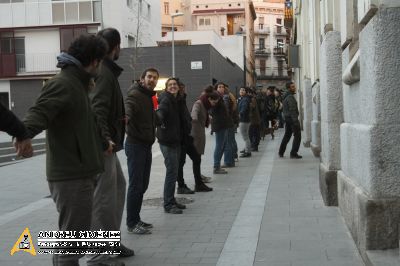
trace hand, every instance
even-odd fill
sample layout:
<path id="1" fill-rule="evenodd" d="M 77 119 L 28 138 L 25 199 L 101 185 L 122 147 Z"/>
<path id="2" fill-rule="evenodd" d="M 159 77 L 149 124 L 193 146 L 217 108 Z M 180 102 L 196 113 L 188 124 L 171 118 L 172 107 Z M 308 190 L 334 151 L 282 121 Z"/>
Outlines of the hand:
<path id="1" fill-rule="evenodd" d="M 27 138 L 29 139 L 27 139 L 20 141 L 16 141 L 14 142 L 14 146 L 16 150 L 17 154 L 17 158 L 21 156 L 25 158 L 28 158 L 33 156 L 33 148 L 31 143 L 31 139 Z"/>
<path id="2" fill-rule="evenodd" d="M 113 141 L 109 140 L 109 145 L 107 149 L 104 153 L 107 155 L 111 155 L 113 153 L 113 149 L 115 145 L 115 143 Z"/>

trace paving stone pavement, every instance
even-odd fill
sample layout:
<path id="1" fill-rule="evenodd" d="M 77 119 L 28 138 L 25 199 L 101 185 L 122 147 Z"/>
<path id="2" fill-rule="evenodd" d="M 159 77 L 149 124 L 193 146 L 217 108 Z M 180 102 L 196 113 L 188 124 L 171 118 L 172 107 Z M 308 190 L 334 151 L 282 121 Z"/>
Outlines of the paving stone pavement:
<path id="1" fill-rule="evenodd" d="M 337 209 L 324 206 L 318 189 L 318 160 L 314 158 L 308 149 L 302 148 L 304 160 L 279 159 L 275 154 L 282 135 L 281 131 L 273 142 L 267 136 L 260 146 L 260 152 L 254 152 L 251 158 L 240 159 L 237 167 L 230 169 L 227 175 L 212 175 L 212 155 L 214 137 L 207 134 L 206 152 L 202 164 L 202 170 L 205 175 L 213 176 L 214 180 L 210 185 L 215 189 L 211 192 L 184 196 L 193 200 L 182 215 L 165 214 L 161 206 L 150 204 L 143 206 L 141 219 L 154 224 L 153 234 L 143 236 L 131 235 L 126 232 L 125 213 L 121 230 L 122 242 L 135 250 L 136 256 L 122 260 L 128 265 L 267 265 L 275 266 L 284 265 L 322 265 L 363 265 L 347 229 Z M 12 258 L 9 254 L 11 248 L 25 227 L 29 227 L 32 235 L 36 237 L 40 230 L 57 230 L 57 215 L 53 202 L 48 197 L 48 187 L 45 178 L 45 156 L 41 155 L 16 164 L 0 167 L 0 239 L 0 266 L 24 265 L 33 266 L 51 265 L 51 257 L 47 255 L 38 255 L 34 257 L 24 252 L 18 252 Z M 144 199 L 150 201 L 161 197 L 165 172 L 162 155 L 156 142 L 154 146 L 152 171 L 149 189 Z M 194 182 L 191 171 L 191 162 L 188 157 L 184 171 L 187 184 L 193 188 Z M 124 172 L 127 178 L 126 157 L 121 151 L 119 155 Z M 239 148 L 243 147 L 240 135 L 236 134 Z M 86 265 L 82 259 L 80 265 Z"/>

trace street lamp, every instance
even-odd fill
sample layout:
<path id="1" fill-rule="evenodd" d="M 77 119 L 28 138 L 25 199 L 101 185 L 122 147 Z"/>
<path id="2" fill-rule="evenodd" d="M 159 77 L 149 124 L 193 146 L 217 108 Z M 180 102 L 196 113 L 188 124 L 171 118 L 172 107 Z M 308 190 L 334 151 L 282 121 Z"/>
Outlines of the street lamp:
<path id="1" fill-rule="evenodd" d="M 174 18 L 177 17 L 185 15 L 181 12 L 178 12 L 171 15 L 172 23 L 172 77 L 175 77 L 175 57 L 174 40 Z"/>

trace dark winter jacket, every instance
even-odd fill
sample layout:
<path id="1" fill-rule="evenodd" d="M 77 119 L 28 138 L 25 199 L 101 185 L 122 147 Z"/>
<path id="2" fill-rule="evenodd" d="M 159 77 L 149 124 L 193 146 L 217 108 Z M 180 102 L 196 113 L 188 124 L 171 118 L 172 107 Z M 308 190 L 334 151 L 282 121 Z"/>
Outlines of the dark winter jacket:
<path id="1" fill-rule="evenodd" d="M 283 105 L 283 114 L 286 121 L 293 122 L 299 122 L 298 118 L 299 114 L 297 102 L 295 97 L 293 93 L 289 92 L 284 96 Z"/>
<path id="2" fill-rule="evenodd" d="M 89 95 L 91 99 L 93 111 L 94 111 L 97 117 L 97 123 L 101 131 L 103 148 L 105 151 L 108 147 L 110 140 L 115 143 L 114 152 L 116 152 L 122 149 L 125 133 L 125 113 L 124 102 L 118 79 L 119 76 L 123 70 L 118 65 L 106 57 L 99 68 L 99 72 L 95 80 L 95 88 Z"/>
<path id="3" fill-rule="evenodd" d="M 160 144 L 172 147 L 180 146 L 182 138 L 181 116 L 179 112 L 178 99 L 170 93 L 165 91 L 158 97 L 159 103 L 158 108 L 156 112 L 160 125 L 157 126 L 157 133 L 156 133 L 158 141 Z"/>
<path id="4" fill-rule="evenodd" d="M 78 67 L 73 65 L 69 65 L 62 68 L 61 72 L 48 81 L 44 86 L 40 95 L 33 106 L 28 111 L 24 121 L 29 137 L 32 138 L 47 128 L 46 155 L 47 180 L 52 181 L 59 181 L 86 178 L 90 178 L 104 170 L 103 163 L 103 156 L 99 131 L 95 122 L 95 115 L 92 110 L 90 100 L 88 96 L 88 90 L 91 80 L 90 74 Z"/>
<path id="5" fill-rule="evenodd" d="M 143 86 L 136 82 L 128 91 L 126 100 L 125 101 L 125 107 L 127 119 L 127 124 L 126 128 L 127 132 L 127 142 L 134 144 L 145 144 L 152 145 L 155 140 L 155 132 L 156 118 L 154 110 L 152 97 L 155 95 L 155 92 L 143 87 Z"/>
<path id="6" fill-rule="evenodd" d="M 216 132 L 226 129 L 231 128 L 234 126 L 232 119 L 229 115 L 225 104 L 222 98 L 220 98 L 216 105 L 210 109 L 210 115 L 212 116 L 211 125 L 213 131 Z"/>
<path id="7" fill-rule="evenodd" d="M 250 107 L 250 124 L 256 126 L 260 125 L 261 123 L 260 113 L 258 108 L 258 104 L 256 98 L 253 97 L 251 100 Z"/>
<path id="8" fill-rule="evenodd" d="M 276 119 L 278 108 L 279 107 L 277 101 L 275 100 L 275 96 L 271 95 L 265 97 L 265 114 L 267 118 L 272 119 Z"/>
<path id="9" fill-rule="evenodd" d="M 27 130 L 26 129 L 23 123 L 10 111 L 0 103 L 0 130 L 5 132 L 12 136 L 17 138 L 17 140 L 23 140 L 28 138 Z"/>
<path id="10" fill-rule="evenodd" d="M 239 121 L 245 123 L 249 123 L 250 121 L 250 106 L 251 98 L 248 96 L 243 96 L 238 99 L 239 120 Z"/>

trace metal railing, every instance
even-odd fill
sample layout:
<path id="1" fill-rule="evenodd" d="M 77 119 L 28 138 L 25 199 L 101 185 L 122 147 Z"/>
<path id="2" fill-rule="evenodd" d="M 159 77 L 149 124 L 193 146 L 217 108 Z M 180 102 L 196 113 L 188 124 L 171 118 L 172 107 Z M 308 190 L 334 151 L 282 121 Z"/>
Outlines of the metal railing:
<path id="1" fill-rule="evenodd" d="M 270 34 L 270 29 L 269 27 L 265 27 L 262 29 L 259 28 L 259 26 L 255 26 L 254 32 L 257 34 Z"/>
<path id="2" fill-rule="evenodd" d="M 28 74 L 41 73 L 54 72 L 58 70 L 56 66 L 57 62 L 57 53 L 38 53 L 36 54 L 16 54 L 16 70 L 17 74 Z"/>
<path id="3" fill-rule="evenodd" d="M 258 79 L 269 78 L 275 77 L 276 78 L 283 77 L 281 78 L 286 78 L 289 76 L 288 71 L 285 67 L 280 68 L 278 67 L 270 68 L 272 67 L 266 67 L 256 66 L 255 72 L 257 76 Z"/>
<path id="4" fill-rule="evenodd" d="M 287 32 L 285 28 L 284 27 L 280 27 L 279 29 L 279 27 L 275 27 L 274 32 L 275 35 L 287 35 Z"/>

